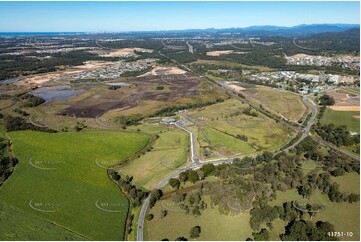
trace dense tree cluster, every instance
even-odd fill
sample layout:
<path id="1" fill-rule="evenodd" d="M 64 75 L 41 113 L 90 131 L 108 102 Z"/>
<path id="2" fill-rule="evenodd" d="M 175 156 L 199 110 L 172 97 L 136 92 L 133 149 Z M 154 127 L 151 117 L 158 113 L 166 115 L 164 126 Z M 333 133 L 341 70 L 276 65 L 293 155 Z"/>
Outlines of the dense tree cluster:
<path id="1" fill-rule="evenodd" d="M 337 126 L 333 124 L 327 124 L 323 125 L 319 123 L 317 124 L 319 125 L 315 126 L 315 130 L 320 137 L 326 141 L 334 144 L 338 146 L 350 146 L 354 144 L 359 144 L 360 142 L 360 136 L 358 135 L 351 135 L 347 128 L 345 125 Z"/>
<path id="2" fill-rule="evenodd" d="M 150 115 L 156 117 L 161 116 L 172 116 L 174 115 L 176 111 L 188 109 L 198 108 L 202 107 L 207 106 L 221 102 L 224 102 L 224 99 L 220 98 L 216 98 L 216 100 L 212 101 L 205 102 L 199 103 L 193 103 L 184 105 L 176 106 L 171 106 L 163 108 L 157 111 L 152 115 Z"/>
<path id="3" fill-rule="evenodd" d="M 133 186 L 132 181 L 133 177 L 125 176 L 125 178 L 122 178 L 117 172 L 113 171 L 110 174 L 113 180 L 117 181 L 122 190 L 132 202 L 132 206 L 136 207 L 141 205 L 143 200 L 148 194 L 149 193 L 142 191 L 144 190 L 138 189 L 134 184 Z"/>
<path id="4" fill-rule="evenodd" d="M 319 98 L 319 104 L 323 106 L 331 106 L 335 104 L 335 101 L 333 97 L 326 94 L 325 94 Z"/>
<path id="5" fill-rule="evenodd" d="M 20 117 L 6 116 L 4 120 L 6 121 L 4 123 L 6 131 L 11 132 L 9 131 L 28 130 L 32 130 L 45 132 L 54 133 L 57 131 L 48 128 L 36 126 L 28 122 L 24 119 Z"/>
<path id="6" fill-rule="evenodd" d="M 18 161 L 17 159 L 11 156 L 10 147 L 10 143 L 6 138 L 0 137 L 0 187 L 6 179 L 10 176 L 13 171 L 14 168 Z"/>
<path id="7" fill-rule="evenodd" d="M 153 207 L 158 200 L 163 196 L 163 194 L 162 190 L 156 189 L 154 189 L 150 194 L 150 207 Z"/>
<path id="8" fill-rule="evenodd" d="M 315 225 L 311 222 L 303 220 L 292 220 L 286 227 L 286 232 L 279 237 L 284 241 L 324 241 L 337 240 L 337 238 L 328 236 L 328 233 L 334 231 L 334 226 L 328 222 L 318 221 Z"/>

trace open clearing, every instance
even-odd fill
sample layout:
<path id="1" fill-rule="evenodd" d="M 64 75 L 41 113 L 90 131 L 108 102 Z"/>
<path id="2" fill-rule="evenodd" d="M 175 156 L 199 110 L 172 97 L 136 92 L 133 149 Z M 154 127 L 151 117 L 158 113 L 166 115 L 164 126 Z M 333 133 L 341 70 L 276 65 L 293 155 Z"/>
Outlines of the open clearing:
<path id="1" fill-rule="evenodd" d="M 360 106 L 339 106 L 335 105 L 337 106 L 330 106 L 330 110 L 331 109 L 335 111 L 358 111 L 359 113 L 360 109 Z"/>
<path id="2" fill-rule="evenodd" d="M 184 213 L 169 211 L 167 216 L 163 218 L 160 218 L 160 212 L 164 209 L 159 202 L 152 208 L 147 211 L 155 216 L 152 221 L 145 221 L 145 228 L 144 232 L 145 236 L 145 240 L 160 240 L 167 238 L 170 240 L 175 240 L 179 237 L 183 236 L 190 240 L 190 231 L 193 226 L 201 226 L 201 232 L 200 237 L 191 240 L 213 241 L 216 240 L 222 240 L 245 241 L 248 237 L 252 238 L 252 231 L 249 224 L 250 214 L 245 212 L 234 216 L 221 214 L 216 206 L 214 209 L 210 205 L 210 199 L 206 197 L 202 199 L 208 204 L 208 208 L 202 211 L 202 215 L 196 217 L 192 215 L 188 215 Z"/>
<path id="3" fill-rule="evenodd" d="M 244 95 L 251 98 L 255 100 L 269 110 L 278 114 L 290 120 L 294 121 L 298 121 L 304 114 L 307 110 L 307 108 L 302 101 L 300 96 L 289 92 L 286 92 L 273 88 L 261 86 L 254 86 L 256 87 L 247 88 L 241 91 Z"/>
<path id="4" fill-rule="evenodd" d="M 340 237 L 341 240 L 348 240 L 359 241 L 360 237 L 360 214 L 354 211 L 360 211 L 360 202 L 349 204 L 351 203 L 341 202 L 342 203 L 331 202 L 326 194 L 322 194 L 319 190 L 314 190 L 312 195 L 311 195 L 310 199 L 304 199 L 297 193 L 296 189 L 292 189 L 285 192 L 276 191 L 277 198 L 276 200 L 269 202 L 270 206 L 281 205 L 285 202 L 290 201 L 295 201 L 309 203 L 315 203 L 323 205 L 324 207 L 321 211 L 314 216 L 311 221 L 316 222 L 320 220 L 329 222 L 335 226 L 335 231 L 344 231 L 353 232 L 353 237 Z M 358 180 L 352 182 L 359 183 L 359 177 Z M 283 232 L 281 230 L 278 234 Z"/>
<path id="5" fill-rule="evenodd" d="M 199 129 L 198 136 L 201 148 L 213 147 L 222 152 L 235 155 L 245 155 L 261 151 L 272 151 L 280 147 L 290 140 L 292 135 L 292 131 L 271 119 L 259 113 L 257 117 L 249 116 L 241 113 L 248 105 L 244 104 L 240 101 L 235 99 L 229 99 L 229 100 L 192 111 L 188 111 L 186 115 L 195 120 Z M 233 137 L 239 135 L 244 135 L 248 137 L 247 141 L 241 140 L 235 137 Z"/>
<path id="6" fill-rule="evenodd" d="M 83 64 L 84 65 L 74 66 L 70 67 L 65 70 L 60 70 L 53 72 L 45 73 L 27 77 L 16 83 L 16 85 L 28 87 L 30 87 L 42 85 L 52 80 L 57 79 L 64 79 L 68 78 L 72 75 L 78 74 L 84 71 L 87 71 L 96 69 L 113 64 L 112 62 L 100 61 L 88 61 Z"/>
<path id="7" fill-rule="evenodd" d="M 212 51 L 206 52 L 206 55 L 209 56 L 217 56 L 231 54 L 244 54 L 249 52 L 240 52 L 233 50 L 225 50 L 223 51 Z"/>
<path id="8" fill-rule="evenodd" d="M 74 115 L 78 117 L 93 118 L 100 116 L 110 111 L 109 116 L 105 118 L 128 114 L 150 114 L 162 108 L 176 105 L 181 106 L 191 103 L 200 103 L 210 101 L 215 101 L 216 98 L 225 98 L 226 94 L 218 87 L 214 87 L 202 81 L 197 77 L 190 73 L 185 74 L 159 75 L 149 75 L 138 77 L 119 80 L 130 85 L 129 87 L 125 87 L 115 90 L 109 90 L 103 87 L 98 87 L 97 89 L 93 89 L 81 94 L 77 98 L 61 104 L 66 105 L 60 113 L 64 115 Z M 164 87 L 160 91 L 156 88 L 160 86 Z"/>
<path id="9" fill-rule="evenodd" d="M 113 182 L 108 178 L 106 169 L 99 167 L 97 163 L 105 167 L 118 162 L 130 156 L 146 146 L 149 140 L 148 136 L 128 132 L 58 133 L 53 134 L 30 131 L 19 131 L 8 133 L 13 145 L 13 152 L 20 162 L 16 166 L 15 171 L 0 189 L 0 201 L 14 206 L 28 213 L 78 234 L 82 239 L 99 240 L 123 240 L 124 225 L 128 210 L 128 201 Z M 23 229 L 21 223 L 11 229 L 11 233 L 17 233 Z M 117 211 L 109 212 L 99 209 L 99 205 L 103 209 Z M 41 236 L 33 239 L 40 240 Z"/>
<path id="10" fill-rule="evenodd" d="M 139 52 L 150 53 L 154 51 L 150 49 L 138 48 L 122 48 L 124 49 L 120 49 L 113 51 L 107 52 L 109 53 L 102 54 L 99 56 L 106 57 L 126 57 L 135 56 L 137 55 L 133 52 L 135 51 Z"/>
<path id="11" fill-rule="evenodd" d="M 342 176 L 336 177 L 332 177 L 332 180 L 340 185 L 340 191 L 345 192 L 350 192 L 358 194 L 360 191 L 360 175 L 355 172 L 351 172 L 353 173 L 346 173 Z"/>
<path id="12" fill-rule="evenodd" d="M 359 111 L 360 99 L 360 98 L 359 94 L 356 94 L 353 92 L 346 91 L 349 89 L 342 89 L 340 90 L 335 90 L 327 91 L 326 94 L 332 96 L 335 100 L 336 102 L 334 106 L 331 107 L 336 108 L 338 108 L 338 106 L 350 106 L 352 107 L 351 109 L 347 109 L 346 107 L 345 111 Z M 358 106 L 358 110 L 355 110 L 355 107 Z"/>
<path id="13" fill-rule="evenodd" d="M 151 75 L 179 75 L 187 73 L 187 72 L 183 70 L 178 68 L 179 67 L 169 66 L 157 66 L 150 71 L 146 73 L 139 76 L 139 77 L 143 77 Z"/>
<path id="14" fill-rule="evenodd" d="M 358 111 L 336 111 L 332 109 L 333 106 L 330 107 L 326 108 L 326 110 L 321 120 L 322 125 L 323 124 L 328 124 L 332 123 L 336 125 L 346 125 L 350 131 L 355 132 L 360 132 L 360 112 Z M 346 107 L 350 107 L 348 106 L 343 106 Z"/>
<path id="15" fill-rule="evenodd" d="M 152 127 L 139 126 L 135 127 L 142 130 L 142 132 L 152 132 L 159 135 L 159 137 L 155 142 L 153 149 L 140 157 L 132 161 L 128 164 L 122 167 L 118 173 L 133 176 L 133 183 L 138 186 L 142 186 L 145 188 L 150 190 L 155 188 L 166 176 L 174 172 L 174 169 L 180 168 L 186 164 L 188 158 L 189 142 L 189 135 L 184 131 L 174 127 L 165 127 L 165 125 L 156 125 Z"/>
<path id="16" fill-rule="evenodd" d="M 275 69 L 263 66 L 251 66 L 233 62 L 229 61 L 210 60 L 201 60 L 203 59 L 190 63 L 193 65 L 212 65 L 220 67 L 233 68 L 238 68 L 253 69 L 261 71 L 271 71 Z"/>

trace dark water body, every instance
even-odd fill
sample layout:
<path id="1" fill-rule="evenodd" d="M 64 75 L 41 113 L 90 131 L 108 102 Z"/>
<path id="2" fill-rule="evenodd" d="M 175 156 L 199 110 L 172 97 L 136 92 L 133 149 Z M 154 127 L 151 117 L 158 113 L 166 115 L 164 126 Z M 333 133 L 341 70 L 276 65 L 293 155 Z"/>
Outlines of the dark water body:
<path id="1" fill-rule="evenodd" d="M 72 90 L 70 86 L 56 86 L 54 87 L 45 87 L 37 89 L 33 91 L 32 92 L 33 95 L 38 96 L 44 99 L 48 102 L 48 101 L 57 100 L 65 100 L 77 95 L 80 93 L 84 92 L 86 90 L 81 89 L 75 90 L 73 88 Z"/>

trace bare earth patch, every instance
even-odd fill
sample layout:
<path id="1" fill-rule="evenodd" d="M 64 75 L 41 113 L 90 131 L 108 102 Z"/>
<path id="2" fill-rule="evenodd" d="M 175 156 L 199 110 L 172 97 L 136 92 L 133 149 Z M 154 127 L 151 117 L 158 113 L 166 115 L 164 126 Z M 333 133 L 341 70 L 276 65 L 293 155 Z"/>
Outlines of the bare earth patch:
<path id="1" fill-rule="evenodd" d="M 39 74 L 32 76 L 27 77 L 17 83 L 16 84 L 16 85 L 28 87 L 43 85 L 43 84 L 55 79 L 64 78 L 68 76 L 80 73 L 84 71 L 90 70 L 98 68 L 112 64 L 112 62 L 94 61 L 87 61 L 89 62 L 85 62 L 83 65 L 75 66 L 71 67 L 65 70 L 60 70 L 58 71 L 41 74 Z"/>
<path id="2" fill-rule="evenodd" d="M 183 70 L 178 68 L 179 67 L 167 66 L 157 66 L 150 71 L 144 74 L 139 76 L 140 77 L 144 77 L 152 75 L 156 76 L 163 75 L 179 75 L 184 74 L 187 72 Z"/>
<path id="3" fill-rule="evenodd" d="M 239 52 L 232 50 L 225 50 L 223 51 L 210 51 L 205 54 L 208 56 L 217 56 L 229 54 L 235 53 L 236 54 L 245 54 L 249 52 Z"/>
<path id="4" fill-rule="evenodd" d="M 246 90 L 246 88 L 242 87 L 232 83 L 233 82 L 225 82 L 225 85 L 233 90 L 237 92 L 244 90 Z"/>
<path id="5" fill-rule="evenodd" d="M 124 57 L 135 56 L 137 55 L 133 52 L 135 51 L 147 53 L 150 53 L 154 51 L 150 49 L 138 48 L 122 48 L 124 49 L 114 50 L 116 51 L 111 51 L 105 54 L 100 55 L 100 56 L 105 57 Z"/>
<path id="6" fill-rule="evenodd" d="M 360 96 L 358 95 L 354 95 L 346 93 L 338 92 L 335 90 L 330 91 L 326 92 L 326 94 L 332 96 L 335 100 L 336 101 L 335 106 L 330 107 L 335 110 L 337 110 L 331 107 L 344 106 L 359 106 L 360 100 Z M 347 110 L 350 111 L 352 110 Z"/>
<path id="7" fill-rule="evenodd" d="M 360 111 L 360 106 L 330 106 L 329 108 L 335 111 Z"/>

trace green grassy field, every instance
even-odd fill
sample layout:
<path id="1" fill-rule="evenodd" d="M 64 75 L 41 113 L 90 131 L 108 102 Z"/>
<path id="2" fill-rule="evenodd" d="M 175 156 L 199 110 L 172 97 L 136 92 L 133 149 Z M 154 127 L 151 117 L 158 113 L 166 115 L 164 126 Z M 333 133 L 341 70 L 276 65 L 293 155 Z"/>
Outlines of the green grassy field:
<path id="1" fill-rule="evenodd" d="M 159 202 L 152 208 L 147 211 L 155 216 L 152 221 L 145 221 L 145 232 L 144 230 L 145 240 L 160 240 L 167 238 L 170 240 L 174 240 L 181 236 L 183 236 L 190 240 L 190 229 L 195 226 L 201 226 L 201 236 L 193 240 L 213 241 L 214 240 L 226 240 L 243 241 L 250 237 L 252 239 L 252 231 L 249 224 L 250 215 L 246 212 L 233 216 L 221 214 L 218 210 L 218 208 L 211 208 L 209 198 L 205 197 L 203 200 L 208 204 L 208 208 L 202 212 L 202 215 L 197 217 L 183 213 L 169 211 L 167 216 L 163 218 L 160 218 L 160 213 L 163 208 L 160 202 Z"/>
<path id="2" fill-rule="evenodd" d="M 96 162 L 106 167 L 130 156 L 144 147 L 150 141 L 148 136 L 127 132 L 106 132 L 58 133 L 54 134 L 29 131 L 20 131 L 7 133 L 13 144 L 13 152 L 20 161 L 11 177 L 6 181 L 0 189 L 0 201 L 15 206 L 24 212 L 38 217 L 53 224 L 78 234 L 82 239 L 99 240 L 119 240 L 123 239 L 124 224 L 128 209 L 128 202 L 126 198 L 119 190 L 116 185 L 109 180 L 105 169 L 98 166 Z M 19 222 L 19 226 L 12 226 L 7 233 L 16 233 L 23 229 Z M 39 241 L 42 237 L 35 234 L 34 239 Z M 44 170 L 49 168 L 54 170 Z"/>
<path id="3" fill-rule="evenodd" d="M 247 154 L 254 153 L 257 151 L 274 150 L 282 146 L 290 140 L 292 135 L 292 131 L 271 119 L 261 114 L 257 117 L 253 117 L 243 114 L 239 114 L 248 106 L 240 101 L 235 99 L 229 99 L 224 102 L 212 105 L 204 108 L 189 112 L 188 115 L 197 121 L 197 123 L 205 133 L 199 132 L 199 137 L 204 144 L 210 141 L 212 145 L 222 146 L 235 154 L 238 153 Z M 246 142 L 223 133 L 227 133 L 233 135 L 245 135 L 249 138 Z"/>
<path id="4" fill-rule="evenodd" d="M 84 237 L 78 235 L 59 226 L 55 225 L 21 209 L 2 202 L 0 202 L 0 218 L 1 222 L 0 231 L 0 240 L 10 240 L 14 241 L 19 240 L 66 240 L 84 240 Z M 17 228 L 16 230 L 13 228 Z"/>
<path id="5" fill-rule="evenodd" d="M 258 102 L 263 105 L 263 107 L 273 112 L 290 120 L 294 121 L 298 121 L 304 114 L 307 110 L 307 108 L 302 101 L 300 96 L 295 94 L 268 87 L 257 86 L 256 88 L 249 88 L 243 91 L 246 95 L 247 96 L 252 98 Z"/>
<path id="6" fill-rule="evenodd" d="M 174 127 L 169 128 L 164 125 L 151 127 L 144 126 L 136 126 L 144 132 L 150 132 L 158 134 L 159 138 L 156 140 L 152 150 L 144 155 L 124 166 L 119 171 L 118 173 L 133 176 L 133 183 L 138 186 L 142 186 L 148 189 L 152 189 L 168 175 L 175 171 L 169 168 L 177 168 L 185 165 L 187 161 L 189 148 L 189 135 L 184 131 Z"/>
<path id="7" fill-rule="evenodd" d="M 327 124 L 332 123 L 336 125 L 346 125 L 350 131 L 355 132 L 360 132 L 360 112 L 358 111 L 335 111 L 328 108 L 327 108 L 321 121 L 322 124 Z"/>
<path id="8" fill-rule="evenodd" d="M 327 195 L 323 194 L 318 190 L 315 190 L 309 199 L 303 198 L 297 193 L 296 189 L 292 189 L 285 192 L 281 192 L 277 191 L 277 199 L 273 201 L 269 202 L 269 206 L 280 205 L 288 201 L 297 201 L 301 202 L 322 204 L 324 207 L 320 212 L 313 216 L 312 221 L 316 222 L 320 220 L 329 222 L 335 226 L 335 231 L 353 232 L 353 237 L 341 237 L 340 240 L 352 240 L 359 241 L 360 237 L 360 212 L 359 214 L 360 206 L 360 202 L 350 204 L 345 202 L 338 203 L 330 201 Z M 273 231 L 277 234 L 283 233 L 284 228 L 279 227 L 283 230 L 281 231 Z"/>
<path id="9" fill-rule="evenodd" d="M 332 177 L 332 180 L 340 185 L 340 191 L 345 192 L 352 192 L 357 194 L 360 193 L 360 175 L 355 172 L 351 172 L 353 173 L 346 173 L 342 176 L 336 177 Z"/>
<path id="10" fill-rule="evenodd" d="M 207 138 L 216 149 L 221 149 L 228 153 L 247 155 L 255 152 L 256 150 L 251 147 L 247 142 L 243 141 L 229 135 L 223 133 L 217 130 L 211 128 L 207 126 L 203 127 L 204 136 L 202 132 L 199 136 L 206 142 L 206 138 L 204 137 L 205 134 Z"/>

